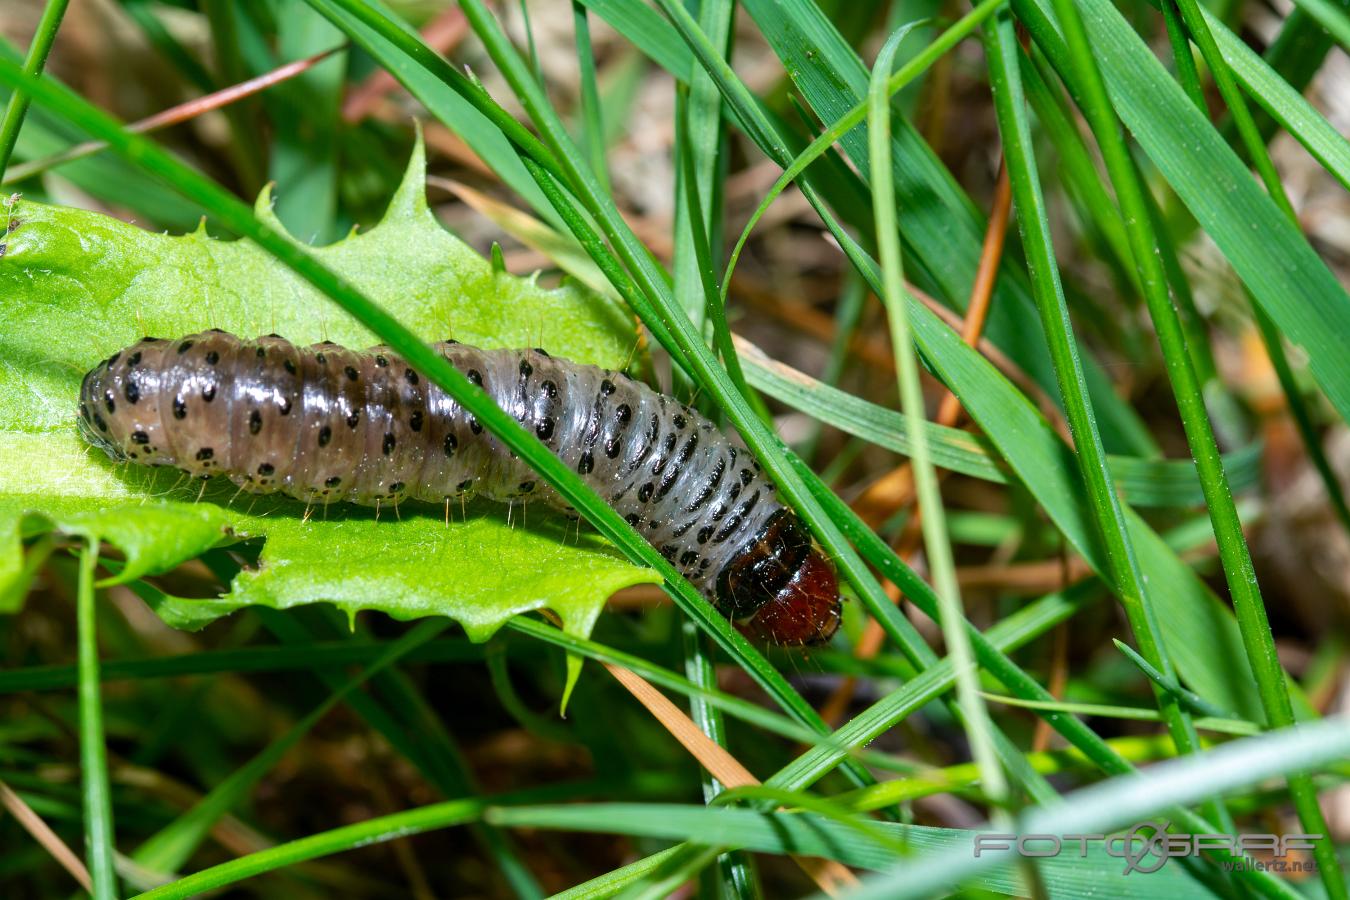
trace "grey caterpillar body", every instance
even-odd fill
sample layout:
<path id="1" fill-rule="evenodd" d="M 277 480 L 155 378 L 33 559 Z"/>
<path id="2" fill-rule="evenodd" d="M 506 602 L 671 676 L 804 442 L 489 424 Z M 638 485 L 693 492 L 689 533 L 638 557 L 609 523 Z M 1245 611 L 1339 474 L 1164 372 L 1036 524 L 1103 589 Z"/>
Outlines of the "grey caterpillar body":
<path id="1" fill-rule="evenodd" d="M 149 337 L 103 361 L 85 376 L 80 393 L 80 427 L 86 438 L 113 457 L 147 465 L 174 465 L 196 476 L 225 475 L 247 492 L 284 494 L 307 502 L 396 503 L 409 499 L 438 503 L 478 494 L 497 501 L 534 500 L 565 508 L 561 498 L 448 395 L 383 346 L 359 352 L 328 343 L 301 348 L 276 335 L 248 341 L 219 330 L 168 341 Z M 757 463 L 698 413 L 622 374 L 553 357 L 541 350 L 486 350 L 444 341 L 436 349 L 575 471 L 745 632 L 782 644 L 826 641 L 838 626 L 840 606 L 836 576 L 793 512 L 781 504 Z"/>

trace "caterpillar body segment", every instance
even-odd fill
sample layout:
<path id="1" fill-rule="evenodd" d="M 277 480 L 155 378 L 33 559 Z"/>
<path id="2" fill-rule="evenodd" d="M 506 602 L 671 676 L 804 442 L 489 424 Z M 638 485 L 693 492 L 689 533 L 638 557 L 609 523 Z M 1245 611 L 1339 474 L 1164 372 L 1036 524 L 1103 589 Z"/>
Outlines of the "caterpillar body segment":
<path id="1" fill-rule="evenodd" d="M 223 475 L 253 494 L 279 493 L 312 503 L 396 504 L 408 499 L 437 503 L 480 495 L 503 503 L 529 499 L 564 508 L 561 498 L 454 400 L 385 346 L 357 352 L 327 342 L 300 348 L 275 334 L 248 341 L 222 331 L 209 331 L 173 340 L 147 338 L 113 355 L 88 373 L 81 387 L 79 422 L 82 434 L 113 457 L 147 465 L 173 465 L 195 476 Z M 793 512 L 782 504 L 756 461 L 697 412 L 623 374 L 556 358 L 538 349 L 485 350 L 445 341 L 436 349 L 576 472 L 731 619 L 750 634 L 787 645 L 826 641 L 838 626 L 840 607 L 836 575 Z"/>

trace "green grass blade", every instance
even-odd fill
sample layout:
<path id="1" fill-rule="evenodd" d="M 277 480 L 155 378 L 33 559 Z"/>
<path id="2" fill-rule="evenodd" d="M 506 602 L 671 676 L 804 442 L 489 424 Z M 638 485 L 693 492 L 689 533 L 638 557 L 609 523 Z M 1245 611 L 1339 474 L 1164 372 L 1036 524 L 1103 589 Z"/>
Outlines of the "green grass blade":
<path id="1" fill-rule="evenodd" d="M 1161 0 L 1163 14 L 1177 80 L 1197 107 L 1203 108 L 1205 101 L 1199 73 L 1192 55 L 1180 11 L 1175 0 Z"/>
<path id="2" fill-rule="evenodd" d="M 86 855 L 95 900 L 116 900 L 117 890 L 114 857 L 115 848 L 112 804 L 108 776 L 101 692 L 94 580 L 99 548 L 91 542 L 81 550 L 77 599 L 77 613 L 79 684 L 79 734 Z"/>
<path id="3" fill-rule="evenodd" d="M 537 83 L 544 85 L 545 79 L 539 59 L 533 30 L 530 20 L 527 0 L 519 0 L 518 4 L 522 23 L 525 31 L 529 61 Z"/>
<path id="4" fill-rule="evenodd" d="M 1202 53 L 1216 80 L 1250 159 L 1254 161 L 1269 194 L 1297 229 L 1301 227 L 1265 146 L 1264 139 L 1244 100 L 1205 20 L 1202 10 L 1192 0 L 1183 5 L 1181 11 L 1186 20 L 1186 26 L 1194 31 Z M 1259 305 L 1253 304 L 1254 319 L 1286 400 L 1286 405 L 1308 455 L 1324 485 L 1333 510 L 1344 528 L 1350 533 L 1350 511 L 1340 484 L 1327 459 L 1300 388 L 1296 381 L 1278 329 Z M 1207 105 L 1197 89 L 1190 92 L 1197 109 L 1207 114 Z M 1189 55 L 1189 43 L 1185 43 L 1185 52 Z"/>
<path id="5" fill-rule="evenodd" d="M 772 425 L 772 417 L 760 399 L 748 385 L 728 327 L 723 295 L 716 284 L 707 229 L 711 221 L 705 217 L 700 197 L 704 181 L 694 166 L 693 149 L 686 140 L 679 155 L 683 188 L 685 229 L 676 233 L 677 260 L 693 266 L 692 277 L 697 280 L 683 284 L 688 302 L 699 301 L 707 316 L 689 315 L 696 327 L 705 319 L 712 329 L 713 343 L 737 392 L 749 402 L 762 422 Z M 676 300 L 681 285 L 676 283 Z"/>
<path id="6" fill-rule="evenodd" d="M 589 160 L 593 171 L 602 185 L 608 188 L 608 176 L 606 160 L 606 134 L 598 87 L 588 14 L 584 5 L 577 0 L 572 0 L 574 32 L 580 76 L 580 92 L 581 114 L 580 142 Z"/>
<path id="7" fill-rule="evenodd" d="M 706 887 L 711 895 L 751 899 L 760 897 L 758 881 L 753 859 L 745 852 L 731 851 L 719 856 L 717 867 L 705 870 Z M 706 637 L 688 620 L 680 625 L 685 674 L 691 683 L 705 690 L 715 689 L 717 684 L 716 671 Z M 726 725 L 720 710 L 696 696 L 689 696 L 689 716 L 704 734 L 722 747 L 729 746 Z M 705 770 L 700 773 L 704 804 L 711 804 L 726 792 L 726 786 Z"/>
<path id="8" fill-rule="evenodd" d="M 1149 818 L 1173 803 L 1191 803 L 1210 795 L 1237 790 L 1259 783 L 1261 779 L 1315 769 L 1350 753 L 1350 723 L 1341 718 L 1239 740 L 1197 756 L 1160 763 L 1138 775 L 1110 780 L 1074 793 L 1071 801 L 1051 809 L 1030 810 L 1020 821 L 1018 830 L 1023 833 L 1075 834 L 1108 832 Z M 919 862 L 903 864 L 884 876 L 869 880 L 852 898 L 898 900 L 931 896 L 984 870 L 1015 859 L 1012 850 L 996 850 L 974 857 L 968 844 L 956 850 L 931 855 Z M 1277 881 L 1283 897 L 1300 896 L 1285 882 Z"/>
<path id="9" fill-rule="evenodd" d="M 486 162 L 511 189 L 521 196 L 557 227 L 561 224 L 512 149 L 511 138 L 531 142 L 532 136 L 512 120 L 508 123 L 483 111 L 492 105 L 479 85 L 469 83 L 463 74 L 423 45 L 417 32 L 375 0 L 357 5 L 327 0 L 308 0 L 309 4 L 344 32 L 353 42 L 372 56 L 435 116 L 460 135 L 480 159 Z M 463 92 L 457 92 L 453 86 L 458 84 Z"/>
<path id="10" fill-rule="evenodd" d="M 1188 408 L 1203 410 L 1198 384 L 1193 386 L 1194 374 L 1185 372 L 1185 367 L 1173 366 L 1173 381 L 1186 430 L 1207 494 L 1210 513 L 1248 657 L 1256 676 L 1268 722 L 1275 728 L 1293 725 L 1294 716 L 1283 669 L 1280 665 L 1254 568 L 1208 420 L 1192 423 L 1187 415 Z M 1217 84 L 1249 154 L 1272 199 L 1296 230 L 1299 226 L 1298 219 L 1248 109 L 1195 0 L 1178 0 L 1180 11 Z M 1306 833 L 1326 833 L 1326 822 L 1310 777 L 1291 778 L 1288 786 L 1301 823 Z M 1350 890 L 1337 872 L 1335 850 L 1325 840 L 1313 849 L 1328 896 L 1341 900 L 1350 896 Z M 1279 370 L 1288 371 L 1280 340 L 1262 308 L 1255 313 L 1264 320 L 1259 326 Z M 1175 315 L 1165 295 L 1149 305 L 1167 356 L 1170 327 L 1157 322 L 1160 315 Z M 1070 23 L 1061 9 L 1060 15 L 1070 39 L 1082 24 Z M 1116 188 L 1124 210 L 1129 210 L 1131 192 Z M 1304 434 L 1308 447 L 1317 447 L 1315 436 Z M 1198 398 L 1188 402 L 1181 392 L 1194 391 Z M 1302 404 L 1296 390 L 1289 397 L 1292 405 Z M 1141 264 L 1141 276 L 1148 285 L 1147 268 Z M 1111 168 L 1111 151 L 1104 149 L 1107 165 Z M 1178 327 L 1175 341 L 1185 347 Z M 1301 424 L 1307 421 L 1306 413 L 1295 417 Z M 1100 102 L 1105 105 L 1105 91 L 1101 91 Z"/>
<path id="11" fill-rule="evenodd" d="M 732 274 L 750 234 L 771 205 L 783 191 L 846 134 L 865 120 L 867 105 L 864 100 L 830 125 L 791 161 L 751 215 L 732 251 L 723 280 L 723 291 L 728 290 Z M 1003 6 L 1006 0 L 985 0 L 964 16 L 888 78 L 887 95 L 895 95 L 920 76 L 938 59 L 966 37 L 990 15 Z M 907 33 L 922 24 L 914 21 L 903 27 Z"/>
<path id="12" fill-rule="evenodd" d="M 616 896 L 615 900 L 664 900 L 677 892 L 681 886 L 694 878 L 720 855 L 720 848 L 686 843 L 681 845 L 678 852 L 670 857 L 643 879 L 629 886 Z"/>
<path id="13" fill-rule="evenodd" d="M 857 336 L 865 307 L 870 294 L 864 281 L 854 272 L 850 270 L 845 273 L 844 286 L 840 292 L 834 315 L 834 331 L 829 347 L 827 359 L 821 369 L 820 384 L 834 388 L 852 361 L 852 341 Z M 809 463 L 815 462 L 821 438 L 824 432 L 823 424 L 818 418 L 813 420 L 809 437 L 798 445 L 797 451 L 803 459 Z M 822 473 L 822 477 L 828 484 L 833 482 Z"/>
<path id="14" fill-rule="evenodd" d="M 660 14 L 646 4 L 631 3 L 624 0 L 580 0 L 650 58 L 681 81 L 689 77 L 695 62 L 693 55 Z"/>
<path id="15" fill-rule="evenodd" d="M 1350 331 L 1350 298 L 1304 239 L 1251 179 L 1246 168 L 1111 4 L 1102 0 L 1083 0 L 1081 10 L 1088 34 L 1103 71 L 1107 93 L 1121 120 L 1224 254 L 1258 302 L 1285 335 L 1307 353 L 1312 374 L 1343 418 L 1350 416 L 1350 363 L 1337 336 Z M 1049 11 L 1049 0 L 1013 0 L 1015 12 L 1062 76 L 1073 82 L 1067 48 Z"/>
<path id="16" fill-rule="evenodd" d="M 1122 641 L 1113 638 L 1113 642 L 1119 651 L 1138 667 L 1143 674 L 1161 688 L 1173 694 L 1186 706 L 1199 715 L 1214 718 L 1233 718 L 1227 712 L 1215 706 L 1182 686 L 1173 679 L 1158 671 L 1135 651 Z"/>
<path id="17" fill-rule="evenodd" d="M 1121 217 L 1099 175 L 1093 158 L 1060 91 L 1050 87 L 1054 80 L 1043 76 L 1041 66 L 1047 66 L 1042 55 L 1034 51 L 1030 59 L 1023 56 L 1022 77 L 1024 91 L 1036 114 L 1037 123 L 1059 158 L 1059 172 L 1063 178 L 1067 191 L 1081 209 L 1080 219 L 1084 229 L 1100 237 L 1100 243 L 1111 250 L 1109 262 L 1122 281 L 1127 281 L 1136 295 L 1140 293 Z"/>
<path id="18" fill-rule="evenodd" d="M 1350 189 L 1350 142 L 1304 97 L 1298 84 L 1304 84 L 1320 66 L 1319 54 L 1325 55 L 1329 43 L 1321 43 L 1327 36 L 1301 9 L 1296 9 L 1286 21 L 1280 37 L 1270 48 L 1270 54 L 1283 58 L 1288 56 L 1299 70 L 1290 81 L 1232 32 L 1207 8 L 1203 14 L 1227 63 L 1249 94 L 1273 121 L 1278 121 L 1345 189 Z M 1302 31 L 1312 31 L 1305 40 L 1296 34 Z M 1314 46 L 1306 46 L 1309 39 Z"/>
<path id="19" fill-rule="evenodd" d="M 964 627 L 964 616 L 941 495 L 926 436 L 927 420 L 918 364 L 909 326 L 891 159 L 891 113 L 888 81 L 899 44 L 909 29 L 902 26 L 887 39 L 875 62 L 868 98 L 868 131 L 870 143 L 872 185 L 877 194 L 875 217 L 884 290 L 882 296 L 888 313 L 902 405 L 914 436 L 913 469 L 925 546 L 938 602 L 939 621 L 956 673 L 957 700 L 974 760 L 981 771 L 983 788 L 991 803 L 1000 808 L 1009 801 L 1007 781 L 994 750 L 989 713 L 979 695 L 978 679 Z M 996 808 L 995 819 L 1002 818 Z"/>
<path id="20" fill-rule="evenodd" d="M 872 869 L 903 855 L 912 827 L 849 817 L 839 806 L 803 793 L 761 788 L 737 789 L 737 795 L 770 799 L 769 807 L 793 806 L 801 810 L 788 813 L 768 813 L 723 807 L 705 808 L 681 804 L 602 803 L 589 806 L 565 806 L 489 807 L 484 817 L 501 825 L 615 833 L 652 837 L 681 838 L 711 845 L 744 845 L 761 852 L 818 856 Z M 821 814 L 820 808 L 829 808 L 832 814 Z"/>
<path id="21" fill-rule="evenodd" d="M 339 640 L 300 647 L 252 646 L 246 648 L 205 650 L 179 655 L 103 660 L 99 672 L 102 683 L 224 673 L 279 672 L 348 665 L 367 662 L 382 651 L 387 642 L 364 640 Z M 45 665 L 8 669 L 0 673 L 0 693 L 61 690 L 78 685 L 77 667 L 72 665 Z M 483 659 L 483 649 L 462 639 L 448 638 L 431 642 L 406 656 L 407 662 L 471 662 Z"/>
<path id="22" fill-rule="evenodd" d="M 973 765 L 968 763 L 927 770 L 916 770 L 913 777 L 882 782 L 877 785 L 832 796 L 833 800 L 861 811 L 865 811 L 937 793 L 946 793 L 975 783 L 979 775 Z M 1169 737 L 1164 734 L 1141 737 L 1114 738 L 1110 742 L 1111 748 L 1131 762 L 1153 762 L 1172 757 L 1174 750 Z M 1075 751 L 1041 751 L 1027 754 L 1028 762 L 1043 774 L 1069 774 L 1083 767 L 1085 761 Z"/>
<path id="23" fill-rule="evenodd" d="M 1028 709 L 1058 712 L 1068 714 L 1137 721 L 1161 722 L 1165 721 L 1156 709 L 1102 704 L 1056 701 L 1052 702 L 1030 701 L 985 692 L 984 698 L 991 702 Z M 1214 717 L 1204 716 L 1193 720 L 1194 727 L 1224 734 L 1250 736 L 1262 733 L 1261 728 L 1248 721 L 1226 717 Z"/>
<path id="24" fill-rule="evenodd" d="M 913 437 L 904 416 L 824 383 L 764 355 L 760 349 L 742 341 L 741 352 L 750 384 L 769 396 L 816 419 L 902 456 L 912 455 Z M 1107 461 L 1111 476 L 1126 502 L 1135 507 L 1192 507 L 1204 503 L 1203 492 L 1193 462 L 1182 460 L 1158 460 L 1108 455 Z M 991 482 L 1010 483 L 1016 479 L 985 436 L 929 422 L 927 432 L 935 463 L 940 467 Z M 1232 479 L 1233 490 L 1240 492 L 1257 487 L 1261 481 L 1263 446 L 1257 441 L 1224 455 L 1224 464 Z"/>
<path id="25" fill-rule="evenodd" d="M 1145 584 L 1124 511 L 1106 463 L 1105 451 L 1097 426 L 1060 280 L 1040 178 L 1032 149 L 1030 129 L 1020 78 L 1018 46 L 1011 18 L 1003 15 L 985 27 L 985 44 L 989 72 L 1017 220 L 1032 277 L 1032 286 L 1076 449 L 1075 458 L 1088 494 L 1088 505 L 1097 538 L 1102 542 L 1110 578 L 1144 657 L 1170 678 L 1175 672 L 1161 635 L 1157 612 Z M 1158 689 L 1154 698 L 1180 753 L 1194 753 L 1199 741 L 1185 711 L 1174 696 Z M 1210 813 L 1227 829 L 1230 825 L 1225 812 L 1216 807 Z"/>
<path id="26" fill-rule="evenodd" d="M 672 270 L 675 297 L 695 325 L 703 327 L 706 316 L 722 319 L 717 331 L 725 332 L 725 309 L 713 307 L 715 294 L 706 293 L 712 253 L 706 248 L 722 246 L 720 229 L 723 185 L 726 166 L 718 151 L 723 147 L 722 102 L 715 85 L 703 69 L 692 62 L 686 86 L 677 86 L 675 153 L 679 165 L 676 174 L 675 246 Z M 700 24 L 724 59 L 730 53 L 732 4 L 706 3 L 700 5 Z M 703 260 L 699 256 L 698 239 L 704 244 Z M 731 364 L 722 346 L 723 357 Z M 737 388 L 744 388 L 743 378 Z"/>
<path id="27" fill-rule="evenodd" d="M 42 14 L 23 65 L 24 71 L 32 76 L 41 73 L 61 23 L 69 0 L 48 0 Z M 0 122 L 0 178 L 3 178 L 26 114 L 30 101 L 26 93 L 16 89 L 10 97 Z"/>
<path id="28" fill-rule="evenodd" d="M 1333 470 L 1324 450 L 1319 433 L 1283 346 L 1283 337 L 1269 317 L 1259 306 L 1252 304 L 1253 319 L 1260 333 L 1285 398 L 1288 412 L 1294 423 L 1309 459 L 1318 473 L 1333 511 L 1346 531 L 1350 534 L 1350 510 L 1339 478 Z"/>
<path id="29" fill-rule="evenodd" d="M 455 800 L 371 819 L 356 824 L 322 832 L 226 862 L 187 876 L 169 884 L 137 895 L 133 900 L 179 900 L 217 889 L 263 873 L 292 866 L 300 862 L 429 831 L 468 823 L 479 817 L 484 804 L 478 800 Z"/>
<path id="30" fill-rule="evenodd" d="M 549 900 L 600 900 L 617 896 L 625 889 L 646 879 L 664 867 L 683 852 L 685 848 L 681 845 L 663 850 L 566 890 L 556 894 Z"/>
<path id="31" fill-rule="evenodd" d="M 1295 5 L 1314 19 L 1341 45 L 1342 49 L 1350 51 L 1350 17 L 1347 17 L 1345 10 L 1325 0 L 1295 0 Z"/>
<path id="32" fill-rule="evenodd" d="M 1066 164 L 1065 172 L 1071 191 L 1077 193 L 1084 208 L 1083 227 L 1091 233 L 1100 233 L 1111 254 L 1108 260 L 1120 280 L 1129 284 L 1132 301 L 1142 297 L 1142 289 L 1133 263 L 1123 222 L 1099 175 L 1096 163 L 1086 146 L 1061 91 L 1049 87 L 1056 82 L 1043 55 L 1033 49 L 1030 56 L 1022 55 L 1023 85 L 1040 123 L 1050 136 L 1051 142 Z M 1218 375 L 1204 321 L 1195 303 L 1187 277 L 1177 258 L 1176 249 L 1167 234 L 1162 213 L 1150 202 L 1164 267 L 1180 311 L 1195 365 L 1204 385 L 1207 398 L 1218 422 L 1234 434 L 1244 433 L 1244 418 Z M 1135 359 L 1142 356 L 1139 338 L 1124 331 L 1120 339 L 1130 344 Z M 1187 54 L 1176 54 L 1182 67 L 1190 58 Z"/>
<path id="33" fill-rule="evenodd" d="M 1196 0 L 1176 0 L 1184 21 L 1207 64 L 1251 159 L 1270 197 L 1297 229 L 1298 223 L 1297 216 L 1285 192 L 1260 134 L 1229 68 L 1223 60 L 1219 49 Z M 1193 93 L 1191 99 L 1198 111 L 1205 112 L 1203 96 Z"/>
<path id="34" fill-rule="evenodd" d="M 902 223 L 906 252 L 913 261 L 911 277 L 922 286 L 931 286 L 952 309 L 964 310 L 981 253 L 987 221 L 914 127 L 901 117 L 894 122 L 894 175 L 900 202 L 912 210 Z M 807 0 L 746 0 L 744 5 L 782 61 L 794 83 L 822 121 L 833 122 L 864 99 L 868 75 L 856 53 L 816 4 Z M 1057 382 L 1036 323 L 1035 306 L 1023 268 L 1011 257 L 1002 263 L 984 335 L 1011 356 L 1028 375 L 1053 394 Z M 1084 354 L 1088 381 L 1108 446 L 1118 452 L 1157 452 L 1134 410 L 1120 400 L 1099 367 Z M 842 147 L 861 174 L 869 171 L 866 131 L 861 126 L 843 136 Z M 870 213 L 866 222 L 849 221 L 866 235 L 870 225 Z"/>

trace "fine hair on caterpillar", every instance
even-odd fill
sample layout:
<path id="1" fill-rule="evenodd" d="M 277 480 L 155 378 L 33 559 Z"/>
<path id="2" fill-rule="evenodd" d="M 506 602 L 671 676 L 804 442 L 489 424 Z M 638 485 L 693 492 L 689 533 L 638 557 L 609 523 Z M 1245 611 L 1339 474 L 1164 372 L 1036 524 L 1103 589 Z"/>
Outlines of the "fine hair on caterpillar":
<path id="1" fill-rule="evenodd" d="M 508 504 L 529 499 L 567 510 L 563 499 L 454 400 L 385 346 L 357 352 L 328 342 L 301 348 L 275 334 L 249 341 L 214 329 L 173 340 L 148 337 L 106 359 L 85 375 L 80 391 L 79 430 L 112 458 L 144 465 L 174 466 L 194 477 L 224 475 L 249 494 L 279 493 L 313 504 L 344 502 L 370 506 L 409 499 L 439 504 L 479 496 Z M 435 349 L 566 463 L 740 629 L 760 639 L 791 645 L 828 641 L 840 622 L 840 601 L 836 571 L 751 457 L 699 413 L 626 375 L 554 357 L 539 349 L 484 350 L 446 340 Z"/>

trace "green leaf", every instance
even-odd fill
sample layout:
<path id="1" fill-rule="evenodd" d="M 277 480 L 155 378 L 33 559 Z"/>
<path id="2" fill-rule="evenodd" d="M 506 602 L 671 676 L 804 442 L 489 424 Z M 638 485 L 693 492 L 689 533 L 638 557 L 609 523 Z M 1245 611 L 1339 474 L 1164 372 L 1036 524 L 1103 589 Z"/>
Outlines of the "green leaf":
<path id="1" fill-rule="evenodd" d="M 0 343 L 0 549 L 0 599 L 21 570 L 20 540 L 53 529 L 109 541 L 127 556 L 119 582 L 168 569 L 214 545 L 244 538 L 266 538 L 258 570 L 242 573 L 219 601 L 167 600 L 155 603 L 171 623 L 197 627 L 242 605 L 282 607 L 329 601 L 351 614 L 370 607 L 402 619 L 439 614 L 454 617 L 474 640 L 484 640 L 513 615 L 546 606 L 558 612 L 571 634 L 587 635 L 604 600 L 619 587 L 661 580 L 651 571 L 628 563 L 597 535 L 581 533 L 564 515 L 539 507 L 509 509 L 485 503 L 447 509 L 415 503 L 379 512 L 345 505 L 309 510 L 293 500 L 236 496 L 232 484 L 209 483 L 199 503 L 197 485 L 182 487 L 169 471 L 114 465 L 81 443 L 72 422 L 80 378 L 97 360 L 149 333 L 171 337 L 215 326 L 247 335 L 275 331 L 300 342 L 330 339 L 355 348 L 373 343 L 370 334 L 332 308 L 324 297 L 252 243 L 217 241 L 202 231 L 180 237 L 151 234 L 94 213 L 19 201 L 10 210 L 12 226 L 0 265 L 0 289 L 13 313 Z M 570 284 L 554 290 L 493 270 L 490 263 L 439 226 L 425 204 L 420 146 L 383 221 L 368 233 L 313 252 L 380 301 L 429 341 L 451 336 L 481 346 L 540 346 L 570 359 L 621 369 L 637 340 L 632 320 L 617 302 Z M 258 212 L 280 230 L 263 194 Z M 53 343 L 53 334 L 81 336 Z"/>
<path id="2" fill-rule="evenodd" d="M 0 613 L 17 611 L 22 602 L 20 571 L 23 565 L 22 540 L 51 531 L 105 541 L 121 549 L 126 559 L 125 570 L 112 584 L 167 570 L 223 541 L 230 521 L 225 511 L 214 505 L 166 502 L 137 506 L 134 516 L 127 514 L 126 503 L 139 501 L 130 490 L 119 491 L 115 485 L 101 485 L 95 467 L 102 468 L 71 434 L 54 441 L 41 435 L 0 432 L 0 459 L 6 471 L 0 478 Z M 11 491 L 10 485 L 40 485 L 54 476 L 62 478 L 61 492 Z"/>

